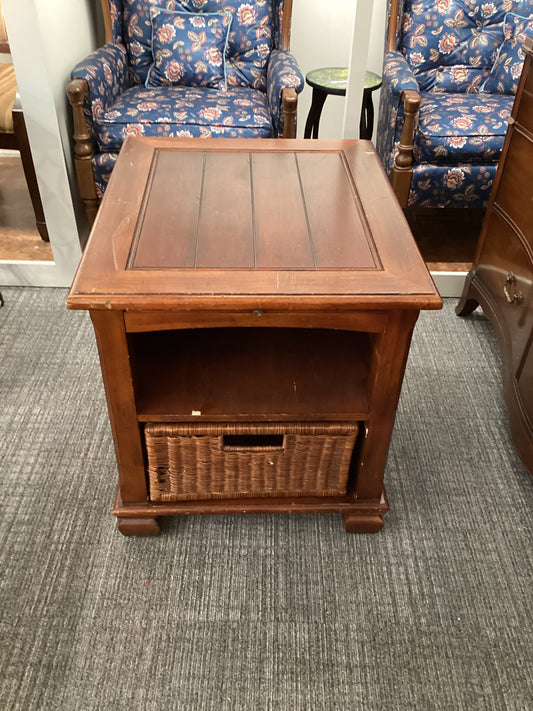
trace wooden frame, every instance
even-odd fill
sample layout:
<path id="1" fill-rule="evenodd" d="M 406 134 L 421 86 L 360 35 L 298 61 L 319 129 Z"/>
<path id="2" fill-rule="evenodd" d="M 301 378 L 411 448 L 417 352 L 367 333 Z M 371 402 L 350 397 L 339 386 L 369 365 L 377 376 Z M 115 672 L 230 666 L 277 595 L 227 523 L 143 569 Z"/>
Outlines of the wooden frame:
<path id="1" fill-rule="evenodd" d="M 34 164 L 31 152 L 26 126 L 19 95 L 17 93 L 12 113 L 14 129 L 13 139 L 14 143 L 13 148 L 19 151 L 26 181 L 35 217 L 36 227 L 43 241 L 49 242 L 49 237 Z M 11 148 L 8 144 L 12 141 L 6 139 L 10 134 L 3 134 L 0 139 L 0 147 Z"/>
<path id="2" fill-rule="evenodd" d="M 420 105 L 421 98 L 420 93 L 414 90 L 407 90 L 402 93 L 401 97 L 404 107 L 405 119 L 399 146 L 399 151 L 395 157 L 390 177 L 393 189 L 402 207 L 407 207 L 409 193 L 413 172 L 413 163 L 414 133 L 416 118 Z M 387 51 L 395 51 L 395 39 L 398 27 L 399 0 L 391 0 L 387 42 Z"/>
<path id="3" fill-rule="evenodd" d="M 13 69 L 13 84 L 5 93 L 16 91 L 12 110 L 13 132 L 0 132 L 0 149 L 18 151 L 20 155 L 27 186 L 35 217 L 36 227 L 43 241 L 49 242 L 49 238 L 38 183 L 32 156 L 20 97 L 16 88 Z M 10 53 L 9 46 L 4 43 L 0 46 L 0 53 Z M 6 68 L 12 68 L 11 64 L 4 64 Z"/>
<path id="4" fill-rule="evenodd" d="M 89 130 L 84 117 L 83 108 L 84 99 L 89 95 L 89 85 L 84 79 L 74 79 L 67 85 L 67 96 L 72 108 L 74 129 L 74 161 L 80 195 L 85 208 L 89 224 L 93 224 L 99 207 L 100 201 L 96 191 L 92 161 L 94 151 Z M 284 117 L 284 129 L 281 138 L 296 138 L 296 122 L 298 97 L 295 88 L 285 86 L 282 90 L 281 103 L 281 113 Z M 292 0 L 285 0 L 284 4 L 283 23 L 281 29 L 281 50 L 290 50 L 290 41 L 292 6 Z M 104 26 L 104 35 L 105 43 L 113 42 L 112 21 L 109 0 L 100 0 Z"/>
<path id="5" fill-rule="evenodd" d="M 113 510 L 123 535 L 157 535 L 159 516 L 200 513 L 319 512 L 341 513 L 348 532 L 377 532 L 388 509 L 383 476 L 413 328 L 421 309 L 439 309 L 443 305 L 371 144 L 366 141 L 325 141 L 261 139 L 126 138 L 112 180 L 66 303 L 69 309 L 89 309 L 96 335 L 119 471 L 119 485 Z M 146 478 L 146 425 L 201 423 L 241 423 L 358 423 L 360 435 L 355 442 L 345 492 L 273 495 L 269 487 L 246 498 L 212 489 L 213 498 L 152 498 L 154 481 Z M 223 209 L 238 194 L 239 210 Z"/>

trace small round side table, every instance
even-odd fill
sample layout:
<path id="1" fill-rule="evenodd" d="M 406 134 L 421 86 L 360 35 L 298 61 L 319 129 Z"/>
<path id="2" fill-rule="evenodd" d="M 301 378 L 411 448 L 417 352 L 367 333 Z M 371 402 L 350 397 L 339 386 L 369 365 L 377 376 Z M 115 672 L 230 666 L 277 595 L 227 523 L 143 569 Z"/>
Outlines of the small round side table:
<path id="1" fill-rule="evenodd" d="M 313 88 L 312 101 L 305 127 L 304 138 L 318 138 L 319 125 L 322 109 L 328 94 L 345 96 L 348 74 L 348 67 L 328 67 L 313 70 L 306 75 L 306 83 Z M 361 139 L 371 140 L 373 131 L 374 111 L 372 96 L 372 92 L 381 87 L 382 79 L 378 74 L 366 70 L 362 107 L 359 130 Z"/>

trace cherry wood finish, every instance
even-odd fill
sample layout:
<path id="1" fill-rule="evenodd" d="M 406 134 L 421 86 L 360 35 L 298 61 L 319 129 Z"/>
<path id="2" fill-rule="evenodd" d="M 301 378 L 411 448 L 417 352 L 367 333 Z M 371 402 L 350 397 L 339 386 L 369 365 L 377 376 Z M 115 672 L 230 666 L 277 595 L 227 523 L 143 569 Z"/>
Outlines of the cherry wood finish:
<path id="1" fill-rule="evenodd" d="M 119 485 L 113 511 L 126 535 L 153 535 L 155 518 L 171 514 L 269 512 L 336 512 L 344 514 L 346 531 L 378 531 L 388 507 L 382 480 L 413 327 L 421 309 L 439 309 L 442 304 L 370 141 L 126 139 L 68 298 L 68 308 L 90 310 L 96 333 L 119 467 Z M 146 480 L 143 428 L 145 422 L 201 422 L 353 421 L 360 423 L 361 434 L 353 454 L 348 486 L 345 495 L 197 501 L 151 502 Z"/>
<path id="2" fill-rule="evenodd" d="M 150 518 L 118 518 L 118 527 L 120 532 L 125 536 L 145 536 L 143 537 L 156 536 L 159 534 L 159 525 L 156 519 Z"/>
<path id="3" fill-rule="evenodd" d="M 421 98 L 419 93 L 413 90 L 404 90 L 402 94 L 405 118 L 397 154 L 396 154 L 391 172 L 391 183 L 398 199 L 403 208 L 407 207 L 411 182 L 413 173 L 414 151 L 414 134 L 417 116 L 420 106 Z"/>
<path id="4" fill-rule="evenodd" d="M 524 46 L 526 57 L 496 177 L 484 221 L 473 266 L 467 278 L 462 296 L 457 308 L 458 316 L 468 316 L 479 304 L 493 324 L 500 344 L 503 370 L 504 398 L 508 409 L 512 438 L 524 464 L 533 474 L 533 66 L 533 39 L 529 38 Z"/>

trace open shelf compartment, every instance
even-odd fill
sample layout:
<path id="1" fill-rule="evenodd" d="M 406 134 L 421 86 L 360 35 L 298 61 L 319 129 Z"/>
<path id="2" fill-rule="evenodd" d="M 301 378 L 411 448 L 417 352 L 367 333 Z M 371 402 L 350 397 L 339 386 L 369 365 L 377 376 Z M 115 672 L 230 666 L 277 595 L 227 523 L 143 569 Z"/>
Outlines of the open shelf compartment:
<path id="1" fill-rule="evenodd" d="M 369 413 L 368 385 L 372 347 L 371 336 L 365 333 L 326 329 L 243 327 L 172 330 L 159 332 L 132 333 L 128 335 L 134 389 L 139 422 L 202 421 L 272 421 L 289 420 L 360 421 L 366 419 Z"/>

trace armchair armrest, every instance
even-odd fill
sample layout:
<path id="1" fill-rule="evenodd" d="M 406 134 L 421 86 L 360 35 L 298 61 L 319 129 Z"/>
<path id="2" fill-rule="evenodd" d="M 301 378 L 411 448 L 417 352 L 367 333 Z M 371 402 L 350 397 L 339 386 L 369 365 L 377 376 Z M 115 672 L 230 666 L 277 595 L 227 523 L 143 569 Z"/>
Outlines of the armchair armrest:
<path id="1" fill-rule="evenodd" d="M 411 90 L 406 90 L 402 92 L 404 115 L 404 121 L 400 140 L 391 173 L 391 183 L 395 193 L 402 207 L 406 207 L 408 202 L 410 185 L 413 170 L 414 154 L 413 156 L 414 144 L 414 136 L 415 126 L 421 98 L 418 92 Z"/>
<path id="2" fill-rule="evenodd" d="M 386 53 L 384 60 L 383 73 L 383 85 L 389 85 L 391 94 L 400 102 L 403 91 L 409 90 L 419 92 L 419 85 L 413 72 L 406 60 L 403 54 L 397 51 L 391 51 Z"/>
<path id="3" fill-rule="evenodd" d="M 267 72 L 267 97 L 273 121 L 274 135 L 286 137 L 295 137 L 295 120 L 297 100 L 297 93 L 301 92 L 304 86 L 304 80 L 295 58 L 287 50 L 273 50 L 270 57 Z"/>
<path id="4" fill-rule="evenodd" d="M 107 109 L 128 87 L 128 70 L 126 50 L 122 45 L 109 43 L 102 47 L 97 49 L 75 67 L 71 74 L 72 80 L 86 80 L 88 87 L 87 100 L 94 118 Z"/>
<path id="5" fill-rule="evenodd" d="M 390 177 L 393 188 L 402 207 L 407 206 L 414 159 L 414 138 L 417 121 L 417 116 L 421 98 L 418 83 L 414 74 L 403 55 L 397 51 L 393 50 L 386 53 L 384 60 L 382 94 L 381 100 L 384 111 L 392 120 L 392 124 L 387 123 L 386 130 L 387 134 L 381 137 L 380 149 L 387 162 L 386 168 L 391 170 Z M 400 141 L 394 145 L 399 130 L 401 130 Z"/>
<path id="6" fill-rule="evenodd" d="M 90 222 L 94 222 L 99 202 L 96 192 L 92 163 L 95 147 L 95 137 L 94 120 L 107 109 L 128 86 L 127 62 L 125 48 L 118 44 L 108 44 L 96 50 L 74 68 L 71 75 L 72 79 L 67 87 L 67 95 L 73 111 L 74 139 L 74 150 L 75 164 L 80 192 Z"/>

